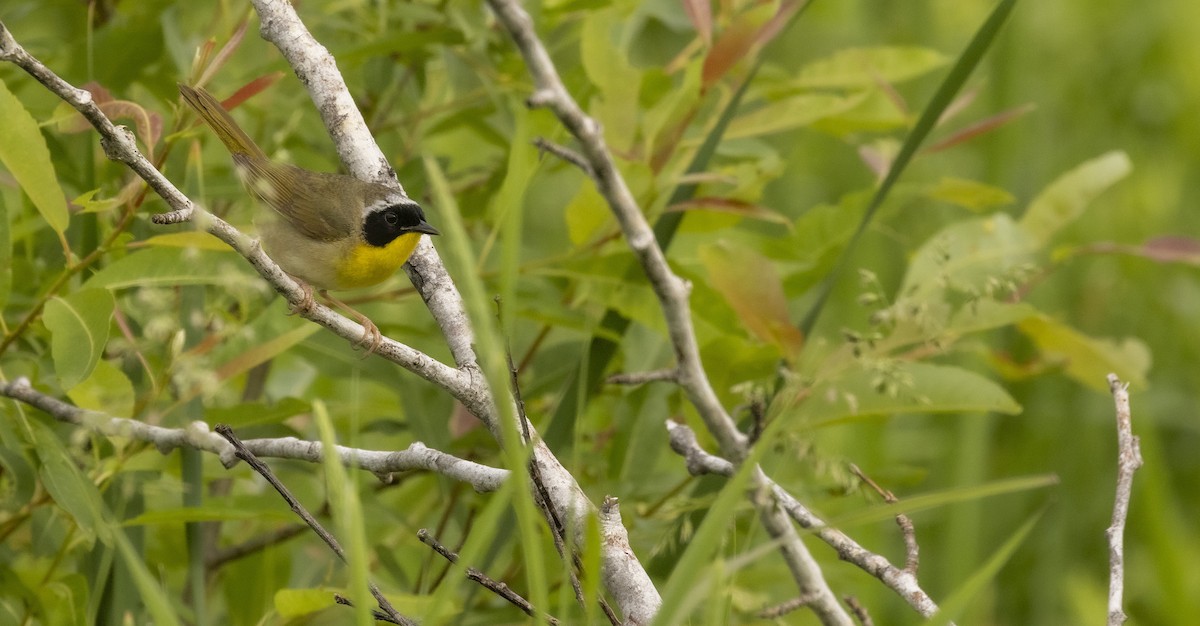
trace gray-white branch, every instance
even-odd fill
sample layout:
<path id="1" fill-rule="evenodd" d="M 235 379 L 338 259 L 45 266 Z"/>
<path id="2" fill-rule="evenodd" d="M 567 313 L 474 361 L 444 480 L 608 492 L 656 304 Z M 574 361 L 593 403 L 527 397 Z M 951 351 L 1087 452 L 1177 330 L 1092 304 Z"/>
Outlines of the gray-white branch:
<path id="1" fill-rule="evenodd" d="M 181 446 L 216 454 L 228 469 L 238 463 L 233 447 L 204 422 L 196 420 L 183 428 L 167 428 L 151 425 L 135 420 L 82 409 L 37 391 L 32 387 L 27 379 L 21 378 L 13 382 L 0 384 L 0 394 L 40 409 L 60 421 L 77 425 L 106 436 L 124 438 L 151 443 L 164 455 Z M 335 451 L 342 464 L 371 472 L 386 481 L 392 473 L 412 471 L 430 471 L 469 484 L 478 492 L 493 492 L 500 488 L 509 475 L 509 471 L 468 461 L 415 442 L 402 451 L 382 451 L 336 446 Z M 244 445 L 257 456 L 301 460 L 319 464 L 323 461 L 325 454 L 323 443 L 287 437 L 243 440 Z"/>
<path id="2" fill-rule="evenodd" d="M 782 487 L 772 481 L 769 486 L 779 505 L 788 516 L 803 528 L 814 531 L 817 536 L 836 551 L 840 558 L 857 566 L 876 578 L 899 595 L 914 609 L 926 618 L 932 617 L 938 610 L 938 606 L 920 586 L 914 570 L 896 567 L 887 558 L 866 549 L 839 530 L 830 527 Z M 702 449 L 694 432 L 687 425 L 666 421 L 671 449 L 684 458 L 689 473 L 696 475 L 708 473 L 731 477 L 736 469 L 732 463 Z M 805 594 L 806 604 L 812 600 Z"/>

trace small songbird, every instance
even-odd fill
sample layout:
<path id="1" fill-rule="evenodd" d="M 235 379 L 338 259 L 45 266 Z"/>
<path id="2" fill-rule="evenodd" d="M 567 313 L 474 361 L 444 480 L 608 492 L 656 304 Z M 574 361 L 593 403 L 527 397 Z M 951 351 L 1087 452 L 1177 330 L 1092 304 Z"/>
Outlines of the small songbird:
<path id="1" fill-rule="evenodd" d="M 422 234 L 437 235 L 439 231 L 426 222 L 422 208 L 398 189 L 340 174 L 313 172 L 293 165 L 272 162 L 231 117 L 217 99 L 203 89 L 196 89 L 180 84 L 179 88 L 185 102 L 200 115 L 231 153 L 240 178 L 250 193 L 272 209 L 274 214 L 271 219 L 257 221 L 263 250 L 286 272 L 321 291 L 326 297 L 354 313 L 366 329 L 362 343 L 371 353 L 382 341 L 377 327 L 358 312 L 328 296 L 325 290 L 344 290 L 372 286 L 390 277 L 412 254 Z"/>

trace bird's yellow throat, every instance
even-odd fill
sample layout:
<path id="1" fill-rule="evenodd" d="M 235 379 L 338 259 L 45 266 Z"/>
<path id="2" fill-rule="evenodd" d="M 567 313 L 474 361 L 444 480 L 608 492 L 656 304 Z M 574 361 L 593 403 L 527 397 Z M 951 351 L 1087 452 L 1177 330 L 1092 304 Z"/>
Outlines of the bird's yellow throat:
<path id="1" fill-rule="evenodd" d="M 351 289 L 373 285 L 381 282 L 393 274 L 411 255 L 420 239 L 421 233 L 406 233 L 397 237 L 383 247 L 374 246 L 361 242 L 356 243 L 352 251 L 336 263 L 337 289 Z"/>

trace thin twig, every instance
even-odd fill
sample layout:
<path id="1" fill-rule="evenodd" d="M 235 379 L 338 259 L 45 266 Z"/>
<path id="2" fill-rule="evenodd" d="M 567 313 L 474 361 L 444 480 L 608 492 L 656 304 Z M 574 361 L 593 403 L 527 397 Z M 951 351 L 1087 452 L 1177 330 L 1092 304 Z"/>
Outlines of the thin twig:
<path id="1" fill-rule="evenodd" d="M 377 609 L 372 609 L 371 612 L 374 619 L 378 621 L 382 621 L 395 624 L 402 624 L 392 617 Z M 334 596 L 335 603 L 352 608 L 355 606 L 351 600 L 340 594 L 335 593 Z"/>
<path id="2" fill-rule="evenodd" d="M 512 351 L 506 340 L 505 349 L 506 359 L 510 380 L 510 388 L 515 404 L 518 419 L 521 426 L 523 442 L 529 447 L 530 459 L 528 463 L 528 469 L 534 490 L 534 502 L 549 525 L 557 553 L 564 564 L 569 581 L 577 601 L 581 607 L 586 608 L 586 600 L 576 570 L 582 570 L 582 564 L 576 552 L 566 545 L 567 530 L 555 508 L 553 501 L 542 477 L 538 459 L 538 446 L 531 446 L 532 438 L 532 429 L 526 411 L 519 384 L 519 373 L 512 357 Z M 613 626 L 618 626 L 621 621 L 603 598 L 599 598 L 599 604 Z M 502 317 L 502 302 L 498 296 L 495 300 L 498 319 Z"/>
<path id="3" fill-rule="evenodd" d="M 851 595 L 845 595 L 842 599 L 861 626 L 873 626 L 873 621 L 865 606 L 861 604 L 855 596 Z"/>
<path id="4" fill-rule="evenodd" d="M 218 549 L 205 560 L 205 568 L 210 571 L 218 569 L 226 564 L 262 550 L 268 547 L 280 544 L 303 533 L 307 527 L 302 524 L 291 524 L 271 531 L 234 545 Z"/>
<path id="5" fill-rule="evenodd" d="M 1115 403 L 1118 440 L 1118 470 L 1112 522 L 1106 533 L 1109 545 L 1110 561 L 1110 576 L 1107 626 L 1120 626 L 1128 619 L 1123 609 L 1124 565 L 1124 532 L 1131 496 L 1133 475 L 1143 464 L 1138 437 L 1133 435 L 1131 422 L 1132 418 L 1127 383 L 1123 383 L 1115 374 L 1108 374 L 1107 379 Z"/>
<path id="6" fill-rule="evenodd" d="M 532 143 L 542 152 L 551 154 L 578 168 L 590 178 L 594 178 L 595 174 L 590 165 L 584 157 L 577 152 L 559 144 L 550 141 L 540 137 L 534 139 Z"/>
<path id="7" fill-rule="evenodd" d="M 654 382 L 661 382 L 666 381 L 673 382 L 677 382 L 679 378 L 679 373 L 677 369 L 673 368 L 641 372 L 618 373 L 610 376 L 606 379 L 607 384 L 626 385 L 639 385 Z"/>
<path id="8" fill-rule="evenodd" d="M 775 619 L 806 606 L 816 599 L 816 594 L 807 594 L 809 595 L 800 596 L 776 605 L 763 609 L 758 613 L 758 617 L 765 619 Z"/>
<path id="9" fill-rule="evenodd" d="M 474 567 L 467 567 L 466 572 L 466 577 L 492 592 L 520 609 L 528 615 L 532 616 L 537 612 L 535 607 L 526 599 L 511 589 L 507 584 L 493 579 Z M 417 534 L 420 541 L 428 546 L 452 564 L 457 563 L 460 558 L 457 554 L 442 544 L 425 529 L 420 529 Z M 553 626 L 557 626 L 561 622 L 548 614 L 544 614 L 544 618 Z"/>
<path id="10" fill-rule="evenodd" d="M 915 527 L 911 519 L 905 513 L 898 513 L 895 517 L 897 525 L 901 528 L 906 553 L 905 570 L 915 576 L 918 572 L 919 564 L 919 545 L 915 536 Z M 856 465 L 852 463 L 850 467 L 852 473 L 869 486 L 889 504 L 894 504 L 900 501 L 891 491 L 884 489 L 869 477 Z"/>
<path id="11" fill-rule="evenodd" d="M 283 483 L 275 476 L 270 468 L 253 454 L 238 438 L 228 425 L 218 424 L 214 430 L 223 437 L 234 447 L 236 456 L 245 462 L 257 473 L 270 483 L 295 513 L 318 535 L 343 563 L 348 563 L 344 550 L 336 538 L 323 527 L 291 493 Z M 401 615 L 373 582 L 368 581 L 368 586 L 380 609 L 391 618 L 391 622 L 405 626 L 416 626 L 416 622 Z"/>

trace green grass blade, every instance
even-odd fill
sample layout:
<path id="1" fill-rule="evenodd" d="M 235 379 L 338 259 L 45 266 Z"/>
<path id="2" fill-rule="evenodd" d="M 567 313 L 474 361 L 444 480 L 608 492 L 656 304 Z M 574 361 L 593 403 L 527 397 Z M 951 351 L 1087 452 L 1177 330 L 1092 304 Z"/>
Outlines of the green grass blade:
<path id="1" fill-rule="evenodd" d="M 1014 7 L 1016 0 L 1001 0 L 975 35 L 941 84 L 902 146 L 883 181 L 874 194 L 855 232 L 846 246 L 833 270 L 822 283 L 816 301 L 800 323 L 800 328 L 805 338 L 809 336 L 819 317 L 836 282 L 843 273 L 861 236 L 899 178 L 941 116 L 957 95 L 985 53 L 995 41 L 996 36 Z"/>
<path id="2" fill-rule="evenodd" d="M 938 613 L 928 622 L 928 626 L 943 626 L 959 616 L 973 598 L 990 582 L 1028 536 L 1045 510 L 1039 510 L 1027 520 L 1003 543 L 981 567 L 973 574 L 942 604 Z"/>

